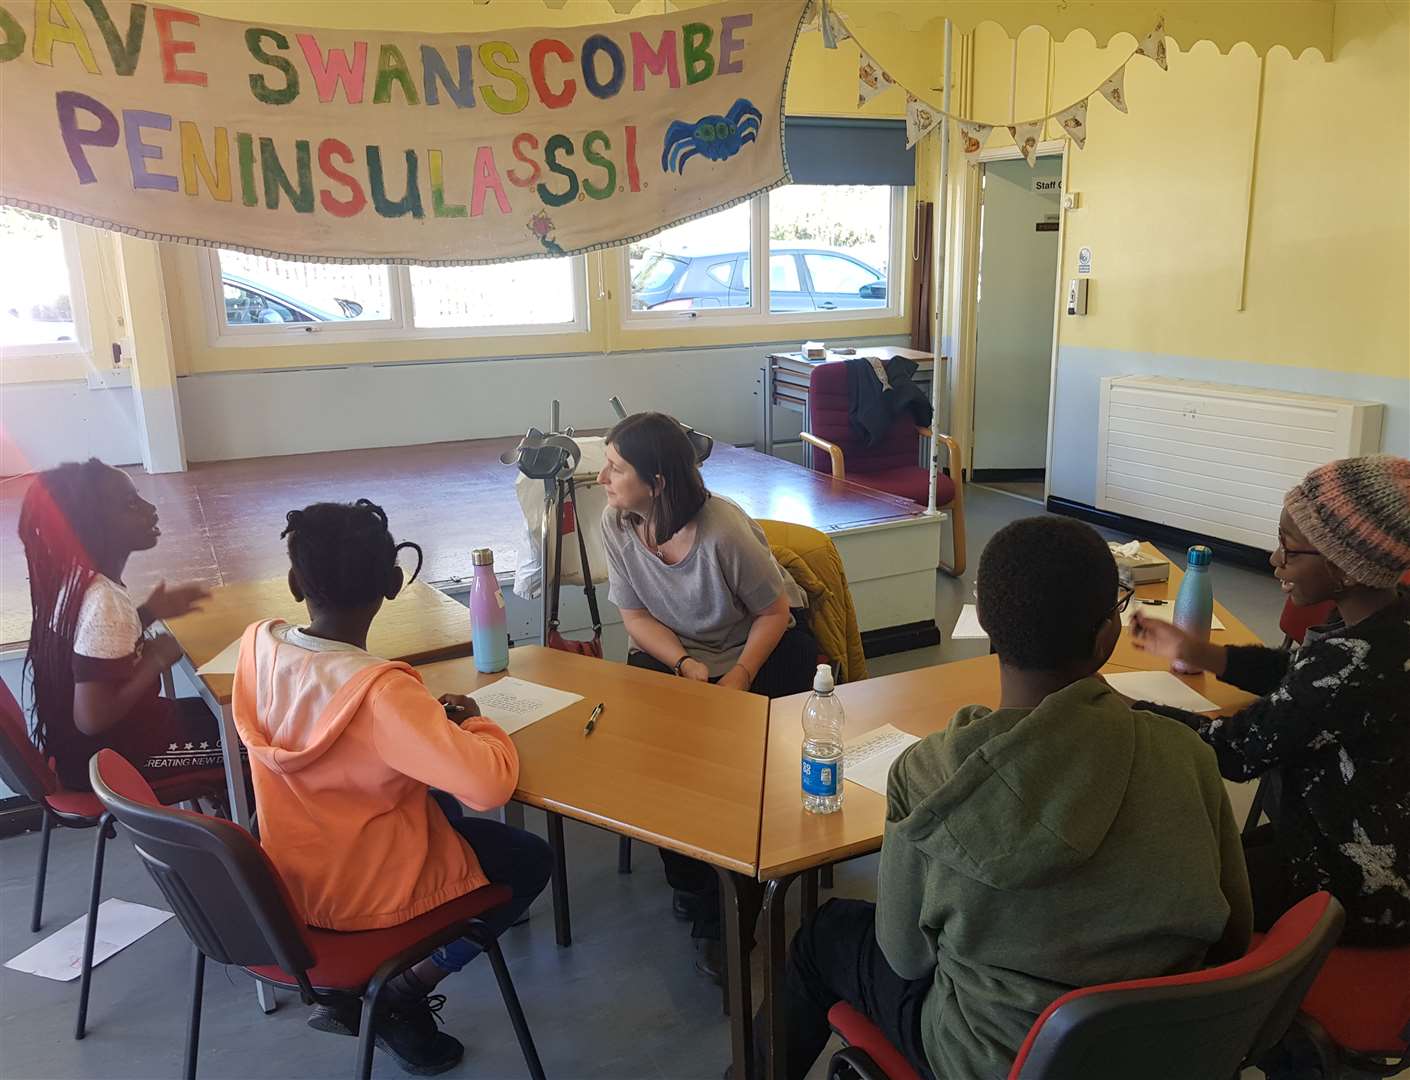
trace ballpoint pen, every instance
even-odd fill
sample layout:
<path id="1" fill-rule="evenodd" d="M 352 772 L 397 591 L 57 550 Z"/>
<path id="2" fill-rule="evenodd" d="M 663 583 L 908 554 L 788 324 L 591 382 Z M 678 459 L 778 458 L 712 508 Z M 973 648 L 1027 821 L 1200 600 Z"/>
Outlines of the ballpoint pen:
<path id="1" fill-rule="evenodd" d="M 604 704 L 600 703 L 593 709 L 582 733 L 587 736 L 592 734 L 598 719 L 604 710 Z"/>

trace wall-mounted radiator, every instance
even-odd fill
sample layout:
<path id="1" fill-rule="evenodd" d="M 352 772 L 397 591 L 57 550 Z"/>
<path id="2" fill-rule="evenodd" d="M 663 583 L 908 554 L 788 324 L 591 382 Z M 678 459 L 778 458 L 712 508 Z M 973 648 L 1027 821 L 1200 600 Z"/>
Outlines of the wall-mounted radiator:
<path id="1" fill-rule="evenodd" d="M 1379 451 L 1384 408 L 1383 404 L 1163 377 L 1129 376 L 1102 378 L 1098 443 L 1097 508 L 1267 550 L 1273 548 L 1284 493 L 1313 467 L 1338 458 Z"/>

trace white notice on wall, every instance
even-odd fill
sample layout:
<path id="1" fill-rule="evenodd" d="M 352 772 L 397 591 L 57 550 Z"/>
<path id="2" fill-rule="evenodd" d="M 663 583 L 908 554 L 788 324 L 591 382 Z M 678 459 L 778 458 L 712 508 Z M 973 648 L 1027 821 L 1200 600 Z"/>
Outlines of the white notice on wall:
<path id="1" fill-rule="evenodd" d="M 1032 192 L 1056 197 L 1061 192 L 1061 178 L 1049 178 L 1035 177 L 1032 181 Z"/>
<path id="2" fill-rule="evenodd" d="M 1092 251 L 1090 247 L 1081 247 L 1078 252 L 1078 264 L 1077 269 L 1079 274 L 1086 275 L 1092 273 Z"/>

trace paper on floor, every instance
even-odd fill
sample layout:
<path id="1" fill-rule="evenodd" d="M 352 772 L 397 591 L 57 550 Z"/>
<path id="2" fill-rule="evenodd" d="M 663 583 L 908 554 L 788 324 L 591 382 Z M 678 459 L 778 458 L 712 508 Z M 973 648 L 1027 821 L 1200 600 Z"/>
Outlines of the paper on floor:
<path id="1" fill-rule="evenodd" d="M 482 715 L 494 721 L 509 734 L 556 713 L 581 700 L 583 696 L 528 682 L 509 676 L 477 691 L 472 695 Z M 605 710 L 598 724 L 610 723 L 610 711 Z"/>
<path id="2" fill-rule="evenodd" d="M 987 639 L 987 635 L 978 621 L 976 604 L 967 604 L 962 607 L 957 621 L 950 635 L 952 640 L 973 639 Z"/>
<path id="3" fill-rule="evenodd" d="M 94 968 L 173 917 L 170 912 L 110 897 L 99 905 L 93 960 Z M 87 918 L 85 914 L 5 963 L 8 968 L 60 981 L 71 981 L 79 977 Z"/>
<path id="4" fill-rule="evenodd" d="M 197 674 L 201 676 L 214 675 L 233 675 L 237 668 L 241 639 L 237 638 L 223 649 L 219 653 L 197 669 Z"/>
<path id="5" fill-rule="evenodd" d="M 1136 701 L 1147 701 L 1193 712 L 1206 712 L 1217 711 L 1219 706 L 1191 688 L 1169 671 L 1130 671 L 1103 675 L 1105 679 L 1112 688 Z"/>
<path id="6" fill-rule="evenodd" d="M 885 796 L 890 768 L 896 759 L 908 747 L 919 741 L 918 737 L 887 724 L 859 735 L 845 744 L 843 774 L 844 780 L 851 781 Z"/>
<path id="7" fill-rule="evenodd" d="M 1167 622 L 1172 622 L 1175 605 L 1171 603 L 1159 604 L 1142 603 L 1139 599 L 1133 599 L 1127 610 L 1123 612 L 1121 617 L 1123 626 L 1129 625 L 1133 613 L 1139 610 L 1143 618 Z M 1222 631 L 1227 629 L 1218 616 L 1214 615 L 1211 622 L 1211 631 Z"/>

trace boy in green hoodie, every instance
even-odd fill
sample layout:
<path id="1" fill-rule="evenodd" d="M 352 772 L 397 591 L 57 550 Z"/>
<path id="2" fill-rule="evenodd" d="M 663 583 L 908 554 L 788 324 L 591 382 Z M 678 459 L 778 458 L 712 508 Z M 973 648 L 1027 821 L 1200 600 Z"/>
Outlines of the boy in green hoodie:
<path id="1" fill-rule="evenodd" d="M 787 1077 L 802 1080 L 828 1040 L 827 1010 L 842 999 L 867 1014 L 923 1077 L 960 1080 L 1005 1077 L 1033 1021 L 1052 1000 L 1077 987 L 1183 972 L 1237 957 L 1248 947 L 1252 905 L 1239 837 L 1213 752 L 1185 725 L 1133 707 L 1097 674 L 1115 648 L 1128 598 L 1107 545 L 1092 528 L 1070 519 L 1043 517 L 1016 521 L 995 534 L 980 559 L 977 588 L 979 619 L 999 657 L 1001 706 L 966 706 L 947 726 L 907 750 L 892 767 L 876 902 L 835 899 L 803 925 L 792 942 L 785 994 Z"/>

